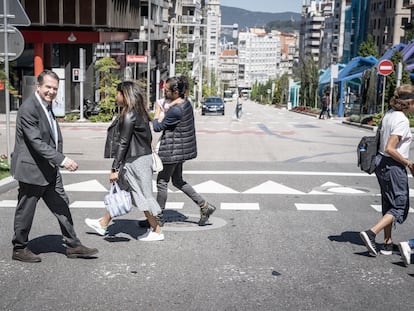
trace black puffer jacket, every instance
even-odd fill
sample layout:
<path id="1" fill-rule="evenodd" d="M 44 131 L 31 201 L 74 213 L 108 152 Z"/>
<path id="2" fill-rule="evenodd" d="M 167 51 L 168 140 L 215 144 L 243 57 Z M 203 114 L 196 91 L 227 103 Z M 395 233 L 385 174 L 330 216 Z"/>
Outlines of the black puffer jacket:
<path id="1" fill-rule="evenodd" d="M 167 164 L 183 162 L 197 157 L 197 149 L 195 129 L 193 108 L 191 104 L 187 99 L 184 103 L 173 106 L 167 112 L 165 117 L 161 123 L 154 119 L 154 131 L 163 131 L 161 138 L 160 148 L 158 153 L 163 163 Z"/>
<path id="2" fill-rule="evenodd" d="M 113 169 L 119 169 L 125 162 L 125 160 L 132 158 L 137 158 L 141 156 L 151 154 L 152 152 L 151 145 L 152 135 L 148 120 L 145 120 L 134 111 L 129 111 L 124 118 L 119 119 L 118 124 L 112 124 L 116 130 L 114 129 L 113 139 L 107 138 L 105 149 L 105 155 L 109 155 L 109 157 L 113 157 L 114 159 L 112 166 Z M 112 150 L 109 149 L 112 141 Z M 111 131 L 108 131 L 108 137 L 109 135 Z"/>

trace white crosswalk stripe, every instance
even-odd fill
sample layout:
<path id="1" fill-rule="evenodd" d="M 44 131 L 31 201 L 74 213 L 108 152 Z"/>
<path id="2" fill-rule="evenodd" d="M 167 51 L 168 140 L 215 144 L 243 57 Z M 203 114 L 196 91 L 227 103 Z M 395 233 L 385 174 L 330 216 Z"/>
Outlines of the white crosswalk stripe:
<path id="1" fill-rule="evenodd" d="M 259 203 L 221 203 L 220 208 L 222 210 L 260 210 L 260 208 Z"/>
<path id="2" fill-rule="evenodd" d="M 295 203 L 297 210 L 302 211 L 337 211 L 336 207 L 332 204 L 309 204 Z"/>

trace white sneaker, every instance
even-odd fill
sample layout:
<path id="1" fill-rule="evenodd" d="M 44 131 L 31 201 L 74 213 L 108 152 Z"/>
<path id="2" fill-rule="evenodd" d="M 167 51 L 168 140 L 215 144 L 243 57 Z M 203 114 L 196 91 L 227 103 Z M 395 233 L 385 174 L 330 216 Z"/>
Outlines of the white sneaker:
<path id="1" fill-rule="evenodd" d="M 145 233 L 137 237 L 138 240 L 142 239 L 147 237 L 151 231 L 151 228 L 148 228 Z"/>
<path id="2" fill-rule="evenodd" d="M 145 234 L 138 237 L 138 240 L 143 241 L 160 241 L 164 240 L 164 235 L 161 231 L 161 233 L 157 233 L 151 230 L 148 230 Z"/>
<path id="3" fill-rule="evenodd" d="M 86 218 L 85 221 L 86 225 L 87 225 L 91 228 L 95 230 L 99 235 L 104 236 L 106 235 L 107 231 L 107 227 L 102 227 L 99 221 L 102 219 L 92 219 Z"/>
<path id="4" fill-rule="evenodd" d="M 411 252 L 412 252 L 408 242 L 399 242 L 398 245 L 400 251 L 401 257 L 402 258 L 405 265 L 406 266 L 410 265 L 411 261 Z"/>

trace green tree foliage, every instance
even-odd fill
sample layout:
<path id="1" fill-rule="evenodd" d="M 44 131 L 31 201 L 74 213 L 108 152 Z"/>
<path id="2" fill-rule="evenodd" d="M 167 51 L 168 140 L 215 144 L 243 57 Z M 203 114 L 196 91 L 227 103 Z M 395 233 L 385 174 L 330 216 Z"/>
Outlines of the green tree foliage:
<path id="1" fill-rule="evenodd" d="M 283 105 L 287 105 L 288 100 L 289 96 L 289 77 L 287 73 L 284 73 L 278 81 L 278 91 L 280 92 L 281 96 L 279 103 Z"/>
<path id="2" fill-rule="evenodd" d="M 117 85 L 121 82 L 120 77 L 119 65 L 117 63 L 113 58 L 109 57 L 105 57 L 98 60 L 95 64 L 95 68 L 99 76 L 99 89 L 100 98 L 99 102 L 100 108 L 100 119 L 112 119 L 114 113 L 116 109 L 116 89 Z"/>
<path id="3" fill-rule="evenodd" d="M 9 94 L 13 95 L 14 96 L 18 96 L 18 90 L 15 89 L 13 85 L 13 81 L 17 80 L 17 76 L 16 71 L 12 69 L 15 65 L 15 62 L 10 62 L 9 65 L 9 82 L 8 86 Z M 5 65 L 4 63 L 0 63 L 0 81 L 4 82 L 6 79 Z"/>
<path id="4" fill-rule="evenodd" d="M 176 64 L 175 71 L 177 75 L 184 75 L 188 77 L 192 69 L 192 62 L 187 61 L 188 49 L 188 45 L 186 44 L 182 44 L 176 52 Z"/>
<path id="5" fill-rule="evenodd" d="M 300 77 L 301 85 L 300 92 L 301 104 L 306 107 L 317 107 L 319 102 L 318 98 L 319 76 L 318 68 L 317 64 L 312 56 L 305 60 L 306 59 L 300 58 Z"/>
<path id="6" fill-rule="evenodd" d="M 372 35 L 370 34 L 368 34 L 367 40 L 362 43 L 359 47 L 358 55 L 364 57 L 371 56 L 371 55 L 377 58 L 379 57 L 378 50 L 376 46 Z"/>
<path id="7" fill-rule="evenodd" d="M 406 29 L 405 32 L 405 42 L 409 42 L 414 39 L 414 28 L 410 29 Z"/>
<path id="8" fill-rule="evenodd" d="M 391 58 L 391 60 L 394 65 L 394 72 L 387 76 L 386 81 L 385 102 L 388 104 L 390 100 L 394 95 L 395 90 L 397 82 L 397 73 L 398 63 L 402 63 L 402 77 L 400 83 L 401 84 L 411 83 L 410 79 L 409 74 L 405 69 L 405 65 L 403 62 L 403 56 L 401 52 L 400 51 L 396 51 Z"/>
<path id="9" fill-rule="evenodd" d="M 204 77 L 204 79 L 202 87 L 202 97 L 205 98 L 209 96 L 217 96 L 218 94 L 218 90 L 216 85 L 217 80 L 215 75 L 213 72 L 209 72 L 209 70 L 205 68 L 204 67 L 204 72 L 208 75 L 210 75 L 210 86 L 205 82 L 208 81 L 208 76 Z"/>
<path id="10" fill-rule="evenodd" d="M 272 104 L 279 105 L 287 105 L 289 88 L 289 78 L 287 74 L 285 73 L 279 79 L 274 82 L 275 83 L 274 96 L 273 94 Z"/>

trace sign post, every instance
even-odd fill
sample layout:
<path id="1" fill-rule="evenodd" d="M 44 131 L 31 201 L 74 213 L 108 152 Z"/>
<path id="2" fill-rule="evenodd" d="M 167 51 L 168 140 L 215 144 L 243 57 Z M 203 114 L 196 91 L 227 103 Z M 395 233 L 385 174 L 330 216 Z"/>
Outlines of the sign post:
<path id="1" fill-rule="evenodd" d="M 383 76 L 383 82 L 382 101 L 382 108 L 381 110 L 383 116 L 384 114 L 385 99 L 386 81 L 386 77 L 394 71 L 394 66 L 392 62 L 389 60 L 385 59 L 381 61 L 380 61 L 377 66 L 378 73 Z"/>
<path id="2" fill-rule="evenodd" d="M 8 164 L 11 165 L 11 154 L 10 131 L 10 109 L 9 86 L 9 37 L 8 33 L 9 29 L 8 22 L 8 18 L 12 19 L 11 25 L 25 26 L 29 26 L 31 23 L 20 3 L 18 0 L 3 0 L 3 3 L 0 7 L 0 16 L 3 20 L 4 46 L 4 57 L 5 79 L 4 83 L 5 89 L 6 130 L 7 146 L 7 156 Z M 20 37 L 18 37 L 17 42 L 18 43 L 14 45 L 18 48 L 20 44 Z M 17 55 L 19 51 L 18 49 L 14 54 Z M 21 33 L 14 31 L 17 35 Z M 10 45 L 13 45 L 12 41 Z M 23 44 L 24 47 L 24 41 Z"/>

